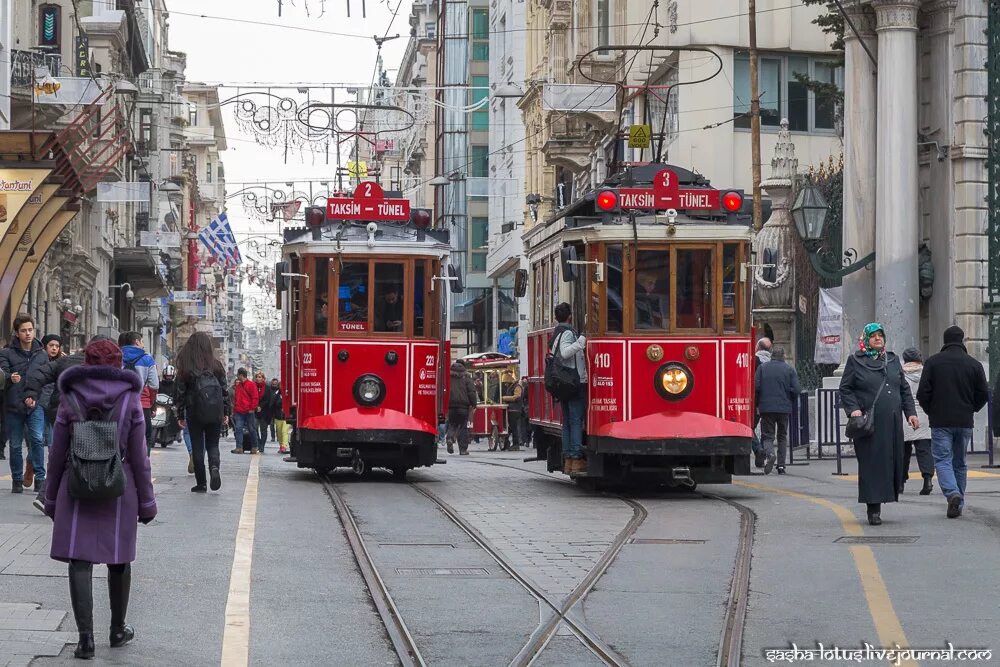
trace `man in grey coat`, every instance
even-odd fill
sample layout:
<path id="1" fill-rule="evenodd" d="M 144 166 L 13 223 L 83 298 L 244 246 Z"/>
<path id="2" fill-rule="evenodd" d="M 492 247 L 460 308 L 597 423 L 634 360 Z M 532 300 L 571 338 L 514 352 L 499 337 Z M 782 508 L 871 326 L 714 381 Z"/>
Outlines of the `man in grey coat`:
<path id="1" fill-rule="evenodd" d="M 778 474 L 785 474 L 785 458 L 788 441 L 789 416 L 795 407 L 800 389 L 796 370 L 786 363 L 784 349 L 780 347 L 773 347 L 771 354 L 771 360 L 758 366 L 755 376 L 755 392 L 756 403 L 761 419 L 762 442 L 764 447 L 766 458 L 764 469 L 765 474 L 770 474 L 777 460 Z M 777 457 L 775 456 L 774 443 L 776 436 L 778 443 Z"/>

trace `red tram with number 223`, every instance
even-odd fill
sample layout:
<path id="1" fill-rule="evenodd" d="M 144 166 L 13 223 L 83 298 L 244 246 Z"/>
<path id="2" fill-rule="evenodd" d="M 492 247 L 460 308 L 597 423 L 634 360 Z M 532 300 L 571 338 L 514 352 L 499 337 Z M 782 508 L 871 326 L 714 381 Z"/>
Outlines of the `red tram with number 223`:
<path id="1" fill-rule="evenodd" d="M 279 305 L 284 313 L 285 340 L 282 344 L 282 378 L 285 388 L 285 409 L 295 425 L 291 454 L 299 466 L 324 471 L 347 465 L 362 473 L 373 467 L 385 467 L 401 480 L 409 468 L 431 465 L 437 460 L 436 437 L 445 399 L 449 355 L 445 311 L 447 290 L 461 290 L 461 280 L 451 271 L 443 271 L 450 247 L 447 231 L 430 229 L 430 211 L 411 208 L 407 199 L 386 197 L 378 183 L 362 182 L 351 197 L 331 197 L 327 209 L 308 208 L 305 228 L 285 230 L 283 260 L 277 268 Z"/>

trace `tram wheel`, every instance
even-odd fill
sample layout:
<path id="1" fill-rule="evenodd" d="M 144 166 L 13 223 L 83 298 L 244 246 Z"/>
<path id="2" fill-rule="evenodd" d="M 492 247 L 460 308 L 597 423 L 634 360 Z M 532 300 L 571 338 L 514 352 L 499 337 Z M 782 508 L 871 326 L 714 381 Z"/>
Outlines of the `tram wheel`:
<path id="1" fill-rule="evenodd" d="M 404 481 L 408 470 L 406 467 L 395 467 L 391 468 L 392 476 L 394 481 Z"/>

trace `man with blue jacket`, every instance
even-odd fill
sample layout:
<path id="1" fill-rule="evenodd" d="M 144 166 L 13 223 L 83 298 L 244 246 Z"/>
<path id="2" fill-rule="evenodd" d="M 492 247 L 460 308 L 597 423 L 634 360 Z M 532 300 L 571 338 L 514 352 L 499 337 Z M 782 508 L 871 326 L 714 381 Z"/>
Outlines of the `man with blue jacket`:
<path id="1" fill-rule="evenodd" d="M 773 347 L 770 361 L 759 365 L 755 375 L 756 403 L 761 421 L 762 442 L 766 457 L 764 468 L 765 474 L 769 474 L 775 466 L 776 458 L 778 474 L 785 474 L 785 458 L 789 435 L 789 417 L 796 404 L 800 389 L 796 370 L 785 362 L 785 353 L 782 347 Z M 778 443 L 777 457 L 775 456 L 774 443 L 776 436 Z"/>
<path id="2" fill-rule="evenodd" d="M 159 380 L 156 363 L 152 356 L 145 352 L 142 335 L 138 332 L 132 331 L 123 333 L 119 337 L 119 345 L 122 349 L 123 367 L 137 373 L 142 383 L 140 398 L 146 425 L 146 435 L 147 451 L 152 449 L 152 425 L 151 420 L 156 397 L 159 387 Z"/>

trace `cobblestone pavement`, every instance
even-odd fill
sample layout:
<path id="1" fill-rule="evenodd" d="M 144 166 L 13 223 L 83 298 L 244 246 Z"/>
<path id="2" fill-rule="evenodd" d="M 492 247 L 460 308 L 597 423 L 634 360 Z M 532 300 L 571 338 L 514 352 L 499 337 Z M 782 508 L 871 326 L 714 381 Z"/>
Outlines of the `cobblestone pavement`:
<path id="1" fill-rule="evenodd" d="M 434 481 L 422 485 L 455 509 L 506 557 L 544 591 L 561 599 L 570 594 L 583 580 L 633 516 L 633 509 L 623 502 L 606 496 L 583 495 L 578 488 L 508 468 L 459 461 L 452 457 L 447 466 L 436 466 L 432 472 L 412 476 L 415 483 L 432 476 Z"/>

